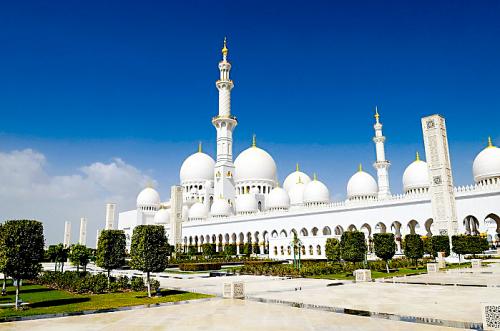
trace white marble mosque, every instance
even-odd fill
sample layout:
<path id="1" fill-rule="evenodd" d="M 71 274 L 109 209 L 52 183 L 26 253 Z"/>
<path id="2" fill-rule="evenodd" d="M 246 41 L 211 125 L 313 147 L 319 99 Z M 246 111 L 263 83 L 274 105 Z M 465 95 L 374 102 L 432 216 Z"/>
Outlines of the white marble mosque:
<path id="1" fill-rule="evenodd" d="M 211 119 L 217 134 L 217 151 L 216 160 L 202 151 L 201 144 L 197 152 L 186 158 L 180 169 L 179 207 L 174 210 L 172 200 L 162 200 L 155 188 L 147 187 L 137 196 L 137 209 L 119 213 L 118 228 L 126 232 L 128 246 L 135 226 L 143 224 L 159 224 L 164 226 L 170 242 L 187 246 L 214 243 L 220 251 L 224 245 L 250 243 L 259 245 L 261 253 L 274 259 L 291 259 L 290 243 L 295 234 L 302 241 L 302 258 L 313 259 L 325 259 L 324 246 L 327 238 L 338 237 L 345 231 L 359 230 L 365 232 L 367 239 L 377 232 L 391 232 L 395 234 L 399 251 L 401 238 L 406 234 L 415 233 L 423 235 L 465 233 L 487 235 L 492 244 L 499 244 L 500 224 L 500 150 L 489 140 L 487 146 L 475 158 L 472 168 L 474 183 L 463 187 L 453 187 L 444 119 L 440 130 L 442 149 L 435 149 L 436 139 L 432 137 L 426 140 L 426 158 L 436 165 L 442 164 L 441 168 L 430 165 L 417 154 L 415 160 L 407 166 L 402 179 L 403 194 L 392 195 L 388 179 L 390 163 L 386 158 L 384 147 L 385 141 L 379 114 L 376 109 L 374 128 L 375 159 L 373 164 L 377 174 L 377 179 L 360 168 L 349 180 L 347 186 L 347 200 L 332 201 L 328 187 L 317 178 L 300 171 L 299 166 L 287 176 L 280 187 L 277 176 L 277 168 L 272 156 L 258 145 L 254 137 L 252 146 L 240 153 L 233 162 L 233 132 L 238 123 L 231 111 L 231 91 L 234 83 L 230 78 L 231 65 L 227 58 L 228 50 L 224 41 L 222 59 L 219 63 L 220 77 L 215 83 L 219 93 L 219 114 Z M 425 130 L 434 128 L 434 122 L 425 117 L 422 121 L 425 141 Z M 445 175 L 445 179 L 435 175 L 440 168 Z M 176 224 L 180 224 L 174 235 L 172 229 Z M 436 217 L 442 218 L 442 222 L 435 222 Z"/>

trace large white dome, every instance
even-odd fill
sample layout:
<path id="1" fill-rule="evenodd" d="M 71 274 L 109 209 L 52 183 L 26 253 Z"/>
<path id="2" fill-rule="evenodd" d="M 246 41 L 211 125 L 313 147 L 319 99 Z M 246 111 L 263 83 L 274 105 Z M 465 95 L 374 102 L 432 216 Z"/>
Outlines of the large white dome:
<path id="1" fill-rule="evenodd" d="M 497 177 L 500 177 L 500 149 L 493 145 L 489 139 L 489 145 L 478 154 L 475 159 L 473 163 L 473 174 L 475 182 L 478 183 L 484 180 Z"/>
<path id="2" fill-rule="evenodd" d="M 270 193 L 267 197 L 266 204 L 267 209 L 289 209 L 290 205 L 290 198 L 288 192 L 284 189 L 279 187 L 275 187 Z"/>
<path id="3" fill-rule="evenodd" d="M 403 188 L 405 193 L 418 189 L 428 189 L 430 184 L 429 185 L 429 180 L 428 167 L 426 162 L 421 160 L 417 153 L 417 159 L 408 166 L 405 170 L 403 176 Z"/>
<path id="4" fill-rule="evenodd" d="M 170 221 L 170 210 L 162 208 L 156 212 L 156 213 L 154 217 L 154 223 L 157 224 L 168 224 Z"/>
<path id="5" fill-rule="evenodd" d="M 252 146 L 239 154 L 234 163 L 235 165 L 235 172 L 234 177 L 236 182 L 240 181 L 257 180 L 265 180 L 276 181 L 276 166 L 275 162 L 269 153 L 255 146 Z"/>
<path id="6" fill-rule="evenodd" d="M 305 184 L 300 181 L 299 182 L 292 186 L 288 192 L 290 200 L 290 204 L 293 205 L 298 205 L 303 203 L 304 201 L 304 191 L 306 187 L 306 184 Z"/>
<path id="7" fill-rule="evenodd" d="M 195 202 L 197 203 L 193 204 L 189 210 L 188 215 L 188 219 L 193 220 L 206 219 L 208 215 L 208 210 L 206 206 L 204 204 L 200 202 Z"/>
<path id="8" fill-rule="evenodd" d="M 293 185 L 295 185 L 299 180 L 303 182 L 304 184 L 308 184 L 311 180 L 309 176 L 306 174 L 300 171 L 298 165 L 297 166 L 296 171 L 288 175 L 285 180 L 283 184 L 283 188 L 287 191 L 289 191 Z"/>
<path id="9" fill-rule="evenodd" d="M 254 213 L 258 211 L 258 203 L 253 194 L 244 194 L 237 196 L 235 204 L 236 204 L 236 211 L 239 213 Z"/>
<path id="10" fill-rule="evenodd" d="M 137 207 L 152 207 L 159 208 L 160 202 L 160 196 L 158 192 L 154 189 L 150 187 L 146 187 L 148 188 L 143 189 L 139 194 L 136 201 Z"/>
<path id="11" fill-rule="evenodd" d="M 328 203 L 330 200 L 330 194 L 328 188 L 321 182 L 315 179 L 306 185 L 304 190 L 303 197 L 304 203 Z"/>
<path id="12" fill-rule="evenodd" d="M 349 180 L 347 186 L 347 194 L 348 198 L 359 198 L 376 197 L 378 192 L 378 187 L 377 183 L 373 177 L 369 173 L 365 172 L 360 169 L 360 170 L 353 175 Z"/>
<path id="13" fill-rule="evenodd" d="M 180 178 L 181 184 L 187 182 L 197 181 L 198 182 L 205 182 L 213 179 L 214 175 L 214 171 L 215 161 L 208 155 L 200 151 L 189 156 L 183 163 L 180 170 Z"/>
<path id="14" fill-rule="evenodd" d="M 226 217 L 231 215 L 232 213 L 231 207 L 229 203 L 224 199 L 222 198 L 217 198 L 219 199 L 215 199 L 211 207 L 210 212 L 211 216 L 216 217 Z"/>

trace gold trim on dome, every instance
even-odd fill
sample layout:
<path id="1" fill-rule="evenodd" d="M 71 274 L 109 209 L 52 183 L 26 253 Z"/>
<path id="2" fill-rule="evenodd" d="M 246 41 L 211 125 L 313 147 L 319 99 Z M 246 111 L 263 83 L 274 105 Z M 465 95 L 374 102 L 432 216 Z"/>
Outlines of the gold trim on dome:
<path id="1" fill-rule="evenodd" d="M 225 59 L 226 56 L 227 57 L 228 52 L 227 43 L 227 39 L 228 38 L 224 37 L 223 47 L 222 49 L 222 53 Z"/>
<path id="2" fill-rule="evenodd" d="M 299 172 L 300 171 L 299 167 L 299 163 L 296 163 L 296 172 Z"/>
<path id="3" fill-rule="evenodd" d="M 361 162 L 360 164 L 359 162 L 358 171 L 358 172 L 362 172 L 363 171 L 362 166 Z"/>
<path id="4" fill-rule="evenodd" d="M 420 156 L 418 150 L 416 153 L 416 160 L 414 161 L 420 161 Z"/>
<path id="5" fill-rule="evenodd" d="M 375 117 L 377 123 L 379 123 L 379 118 L 380 116 L 378 112 L 378 108 L 379 107 L 375 106 L 375 113 L 374 117 Z"/>
<path id="6" fill-rule="evenodd" d="M 202 143 L 203 142 L 199 141 L 198 148 L 198 153 L 202 153 Z"/>
<path id="7" fill-rule="evenodd" d="M 257 135 L 253 134 L 252 141 L 252 147 L 256 147 L 256 136 Z"/>
<path id="8" fill-rule="evenodd" d="M 492 139 L 490 135 L 488 138 L 488 144 L 487 148 L 491 148 L 495 147 L 492 142 Z"/>

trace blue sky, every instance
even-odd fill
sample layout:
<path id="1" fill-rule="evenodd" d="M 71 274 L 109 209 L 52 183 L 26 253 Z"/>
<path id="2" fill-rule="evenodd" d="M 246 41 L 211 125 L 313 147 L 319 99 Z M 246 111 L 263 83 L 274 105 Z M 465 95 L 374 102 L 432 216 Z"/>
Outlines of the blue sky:
<path id="1" fill-rule="evenodd" d="M 346 182 L 361 161 L 373 175 L 373 106 L 379 105 L 387 141 L 387 155 L 391 162 L 391 183 L 393 192 L 401 192 L 401 174 L 418 149 L 423 152 L 420 117 L 438 112 L 446 117 L 456 184 L 471 184 L 471 167 L 474 156 L 485 146 L 488 134 L 499 144 L 500 92 L 500 42 L 500 1 L 286 1 L 218 2 L 198 1 L 52 1 L 44 3 L 26 1 L 2 3 L 0 14 L 0 151 L 9 156 L 12 151 L 30 148 L 44 156 L 43 176 L 75 176 L 84 167 L 97 163 L 110 164 L 118 158 L 155 182 L 163 198 L 168 196 L 169 186 L 178 181 L 178 170 L 183 159 L 196 150 L 197 140 L 203 141 L 207 152 L 214 156 L 215 131 L 209 121 L 217 112 L 217 91 L 215 87 L 222 38 L 228 36 L 233 80 L 232 111 L 240 120 L 235 132 L 235 154 L 250 145 L 252 134 L 256 132 L 259 146 L 269 151 L 277 162 L 281 180 L 299 161 L 306 172 L 317 172 L 338 199 L 344 195 Z M 0 205 L 0 212 L 7 217 L 49 217 L 59 224 L 66 218 L 90 215 L 92 226 L 103 222 L 104 208 L 97 213 L 69 200 L 65 204 L 75 204 L 63 216 L 45 211 L 54 207 L 47 202 L 41 210 L 24 203 L 17 210 Z M 130 209 L 137 193 L 134 188 L 119 209 Z"/>

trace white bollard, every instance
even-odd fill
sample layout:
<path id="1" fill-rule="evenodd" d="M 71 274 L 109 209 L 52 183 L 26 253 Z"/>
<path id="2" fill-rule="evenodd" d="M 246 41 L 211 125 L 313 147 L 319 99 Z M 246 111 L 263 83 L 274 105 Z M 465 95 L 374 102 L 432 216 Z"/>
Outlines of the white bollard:
<path id="1" fill-rule="evenodd" d="M 244 287 L 244 283 L 242 282 L 233 282 L 229 283 L 224 283 L 223 286 L 223 298 L 240 299 L 244 299 L 245 295 Z"/>
<path id="2" fill-rule="evenodd" d="M 369 269 L 358 269 L 354 271 L 354 274 L 356 282 L 370 282 L 372 281 L 371 274 L 371 270 Z"/>
<path id="3" fill-rule="evenodd" d="M 472 258 L 471 263 L 472 268 L 476 269 L 477 268 L 481 268 L 482 265 L 481 260 L 482 259 L 473 259 Z"/>
<path id="4" fill-rule="evenodd" d="M 438 268 L 438 263 L 427 263 L 427 273 L 437 273 L 439 269 Z"/>

